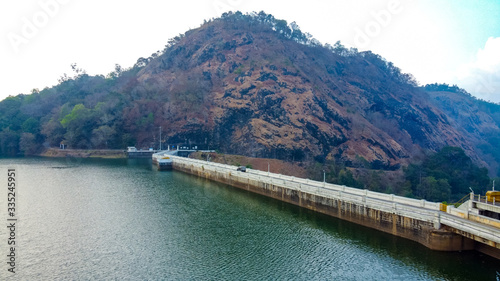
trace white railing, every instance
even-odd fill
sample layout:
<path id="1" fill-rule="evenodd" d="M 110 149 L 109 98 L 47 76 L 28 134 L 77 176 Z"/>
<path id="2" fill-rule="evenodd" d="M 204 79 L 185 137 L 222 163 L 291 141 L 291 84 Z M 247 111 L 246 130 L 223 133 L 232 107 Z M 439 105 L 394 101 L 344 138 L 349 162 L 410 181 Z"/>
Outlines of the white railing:
<path id="1" fill-rule="evenodd" d="M 497 228 L 478 223 L 471 222 L 470 220 L 460 218 L 446 213 L 442 213 L 440 220 L 443 224 L 447 225 L 454 228 L 474 235 L 494 242 L 496 243 L 500 243 L 500 232 Z"/>
<path id="2" fill-rule="evenodd" d="M 192 165 L 210 172 L 215 172 L 227 175 L 229 172 L 235 181 L 244 182 L 254 181 L 266 184 L 285 187 L 292 190 L 299 190 L 314 195 L 334 199 L 341 199 L 345 202 L 353 203 L 369 207 L 373 209 L 394 213 L 421 220 L 431 222 L 435 221 L 435 212 L 439 210 L 439 203 L 435 203 L 422 200 L 407 198 L 390 194 L 386 194 L 353 188 L 345 186 L 321 182 L 273 173 L 250 169 L 245 172 L 240 172 L 236 171 L 236 167 L 228 165 L 194 159 L 173 156 L 174 162 L 181 163 L 188 166 Z"/>
<path id="3" fill-rule="evenodd" d="M 230 177 L 235 181 L 243 183 L 250 183 L 250 181 L 282 187 L 307 193 L 313 195 L 333 199 L 341 200 L 345 202 L 364 206 L 376 210 L 392 213 L 406 217 L 432 223 L 437 229 L 441 224 L 445 224 L 451 227 L 500 243 L 500 231 L 494 228 L 454 216 L 450 214 L 440 211 L 440 203 L 431 202 L 424 200 L 420 200 L 408 198 L 391 194 L 387 194 L 353 188 L 341 185 L 333 184 L 267 172 L 247 168 L 246 172 L 237 171 L 235 166 L 199 160 L 195 159 L 172 156 L 174 163 L 184 164 L 188 169 L 190 165 L 198 170 L 202 167 L 204 171 L 215 173 L 215 176 L 224 177 Z"/>

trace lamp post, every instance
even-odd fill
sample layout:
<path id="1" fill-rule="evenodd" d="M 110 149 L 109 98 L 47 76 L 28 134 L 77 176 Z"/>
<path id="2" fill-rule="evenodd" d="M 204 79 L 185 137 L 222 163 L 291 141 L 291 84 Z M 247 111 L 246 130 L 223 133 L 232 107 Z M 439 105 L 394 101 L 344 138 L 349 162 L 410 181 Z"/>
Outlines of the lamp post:
<path id="1" fill-rule="evenodd" d="M 323 172 L 323 176 L 324 174 L 323 182 L 326 183 L 326 174 L 324 169 Z"/>
<path id="2" fill-rule="evenodd" d="M 160 141 L 159 147 L 160 152 L 162 149 L 161 140 L 162 142 L 161 135 L 162 131 L 162 127 L 160 126 L 159 128 L 160 132 L 160 136 L 159 143 Z"/>
<path id="3" fill-rule="evenodd" d="M 270 165 L 268 161 L 268 175 L 269 177 L 270 169 Z"/>

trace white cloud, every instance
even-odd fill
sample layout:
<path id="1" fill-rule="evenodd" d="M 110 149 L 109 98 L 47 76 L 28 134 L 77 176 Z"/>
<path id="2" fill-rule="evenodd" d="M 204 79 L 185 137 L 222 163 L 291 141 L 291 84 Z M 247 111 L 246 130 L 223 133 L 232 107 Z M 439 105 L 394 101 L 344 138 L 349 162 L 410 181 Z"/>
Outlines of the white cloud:
<path id="1" fill-rule="evenodd" d="M 459 68 L 456 75 L 457 85 L 465 89 L 472 94 L 479 98 L 489 101 L 500 103 L 500 37 L 490 37 L 487 41 L 483 49 L 479 49 L 474 61 Z"/>

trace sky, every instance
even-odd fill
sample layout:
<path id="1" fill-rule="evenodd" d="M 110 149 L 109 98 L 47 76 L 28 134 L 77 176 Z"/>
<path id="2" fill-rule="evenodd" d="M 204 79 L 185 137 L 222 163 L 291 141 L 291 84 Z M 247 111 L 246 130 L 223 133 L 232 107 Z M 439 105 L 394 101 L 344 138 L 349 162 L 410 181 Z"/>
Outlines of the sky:
<path id="1" fill-rule="evenodd" d="M 356 48 L 360 51 L 370 50 L 392 62 L 404 72 L 413 74 L 420 84 L 437 83 L 455 84 L 477 97 L 489 101 L 500 103 L 500 0 L 494 0 L 361 0 L 310 0 L 306 1 L 254 0 L 188 0 L 182 1 L 140 0 L 23 0 L 23 1 L 0 1 L 0 101 L 10 95 L 29 94 L 34 90 L 54 86 L 64 74 L 73 75 L 71 64 L 75 63 L 90 75 L 109 74 L 117 63 L 125 68 L 130 67 L 141 57 L 148 57 L 153 53 L 164 48 L 170 38 L 199 26 L 206 20 L 217 17 L 227 11 L 257 12 L 262 11 L 291 23 L 295 21 L 303 31 L 311 34 L 322 43 L 335 44 L 338 40 L 347 47 Z"/>

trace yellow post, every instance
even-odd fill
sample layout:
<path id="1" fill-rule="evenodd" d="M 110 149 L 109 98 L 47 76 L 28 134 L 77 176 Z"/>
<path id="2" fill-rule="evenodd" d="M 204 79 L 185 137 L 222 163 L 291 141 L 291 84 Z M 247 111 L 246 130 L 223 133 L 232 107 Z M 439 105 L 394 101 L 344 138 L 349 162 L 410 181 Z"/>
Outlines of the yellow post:
<path id="1" fill-rule="evenodd" d="M 446 212 L 447 210 L 447 205 L 446 204 L 440 203 L 440 211 Z"/>
<path id="2" fill-rule="evenodd" d="M 492 202 L 499 201 L 500 199 L 500 191 L 487 191 L 486 194 L 486 198 L 488 202 Z"/>

